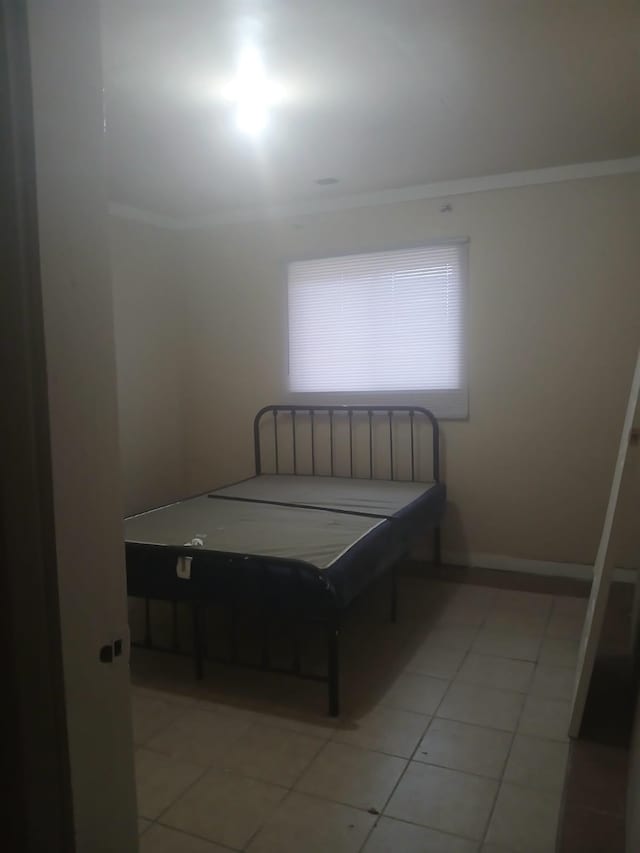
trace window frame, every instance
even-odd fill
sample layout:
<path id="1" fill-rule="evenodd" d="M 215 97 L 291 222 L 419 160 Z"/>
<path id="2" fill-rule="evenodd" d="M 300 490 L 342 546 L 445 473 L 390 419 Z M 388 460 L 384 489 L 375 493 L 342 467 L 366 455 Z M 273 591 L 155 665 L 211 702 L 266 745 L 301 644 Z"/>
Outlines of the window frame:
<path id="1" fill-rule="evenodd" d="M 288 257 L 284 262 L 286 329 L 286 339 L 284 373 L 285 402 L 297 404 L 321 405 L 353 403 L 379 405 L 414 405 L 429 408 L 439 420 L 469 420 L 468 343 L 469 293 L 469 253 L 470 237 L 456 237 L 421 241 L 374 248 L 354 248 Z M 457 389 L 419 390 L 346 391 L 292 391 L 289 386 L 290 368 L 289 277 L 290 264 L 295 263 L 361 255 L 426 248 L 447 245 L 460 246 L 462 332 L 461 339 L 461 387 Z"/>

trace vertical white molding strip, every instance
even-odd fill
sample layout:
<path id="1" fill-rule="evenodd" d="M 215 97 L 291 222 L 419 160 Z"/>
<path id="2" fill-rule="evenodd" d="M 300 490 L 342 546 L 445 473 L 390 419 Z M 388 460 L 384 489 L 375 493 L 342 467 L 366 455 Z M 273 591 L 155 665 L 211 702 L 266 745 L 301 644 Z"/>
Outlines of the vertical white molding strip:
<path id="1" fill-rule="evenodd" d="M 629 397 L 603 529 L 594 567 L 594 578 L 581 641 L 569 731 L 570 737 L 577 737 L 582 723 L 584 709 L 605 614 L 613 572 L 613 555 L 611 545 L 611 537 L 615 522 L 619 497 L 632 428 L 640 392 L 640 351 L 639 351 Z"/>

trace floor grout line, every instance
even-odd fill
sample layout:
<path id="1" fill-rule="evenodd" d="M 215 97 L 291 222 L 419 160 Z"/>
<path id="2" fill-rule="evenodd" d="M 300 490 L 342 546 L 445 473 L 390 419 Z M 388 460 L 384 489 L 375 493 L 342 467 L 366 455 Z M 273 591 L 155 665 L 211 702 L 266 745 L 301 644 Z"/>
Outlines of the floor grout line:
<path id="1" fill-rule="evenodd" d="M 485 846 L 487 842 L 487 838 L 501 791 L 505 781 L 504 777 L 513 751 L 513 747 L 516 739 L 526 704 L 526 697 L 520 709 L 507 754 L 492 807 L 489 813 L 480 844 L 480 849 Z M 548 627 L 553 611 L 555 604 L 553 600 L 548 612 L 543 633 L 543 637 Z M 534 680 L 538 665 L 536 660 L 530 684 L 530 688 Z M 531 695 L 528 690 L 526 696 Z"/>
<path id="2" fill-rule="evenodd" d="M 493 799 L 492 805 L 488 813 L 484 829 L 478 842 L 478 851 L 484 846 L 485 840 L 499 794 L 504 774 L 515 737 L 515 731 L 517 731 L 517 726 L 519 722 L 519 716 L 511 740 L 500 778 L 497 782 L 496 792 Z M 479 628 L 474 641 L 479 635 L 483 628 L 485 628 L 490 615 L 491 614 L 487 614 L 486 618 Z M 471 652 L 471 649 L 466 657 L 465 655 L 465 661 Z"/>
<path id="3" fill-rule="evenodd" d="M 438 710 L 442 704 L 453 682 L 453 678 L 449 682 L 449 686 L 436 706 L 430 720 L 425 729 L 422 735 L 418 740 L 414 749 L 405 767 L 389 795 L 380 813 L 376 818 L 372 827 L 358 851 L 358 853 L 362 853 L 372 834 L 379 822 L 397 789 L 404 777 L 414 758 L 419 747 L 436 717 Z M 472 642 L 464 654 L 456 671 L 457 674 L 470 653 Z M 473 638 L 476 638 L 481 626 L 479 626 Z"/>
<path id="4" fill-rule="evenodd" d="M 162 734 L 184 716 L 192 709 L 187 709 L 179 714 L 168 723 L 162 726 L 142 742 L 139 742 L 133 739 L 134 749 L 147 748 L 147 744 Z"/>
<path id="5" fill-rule="evenodd" d="M 376 827 L 377 827 L 381 817 L 383 817 L 385 811 L 402 780 L 404 779 L 406 772 L 419 746 L 430 727 L 434 717 L 433 715 L 426 726 L 405 766 L 388 796 L 380 812 L 376 817 L 372 826 L 359 849 L 357 853 L 362 853 Z"/>
<path id="6" fill-rule="evenodd" d="M 179 829 L 169 824 L 163 823 L 159 820 L 154 822 L 159 826 L 177 833 L 206 842 L 208 844 L 220 847 L 224 850 L 233 851 L 233 853 L 242 853 L 242 851 L 246 849 L 246 846 L 242 848 L 232 847 L 226 844 L 214 841 L 202 835 L 189 831 L 183 829 Z"/>

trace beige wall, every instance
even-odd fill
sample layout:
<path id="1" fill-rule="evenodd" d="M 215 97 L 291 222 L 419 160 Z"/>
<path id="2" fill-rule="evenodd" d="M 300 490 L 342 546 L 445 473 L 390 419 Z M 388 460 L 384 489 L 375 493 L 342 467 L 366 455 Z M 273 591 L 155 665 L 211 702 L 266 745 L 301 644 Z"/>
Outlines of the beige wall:
<path id="1" fill-rule="evenodd" d="M 186 399 L 186 492 L 195 492 L 252 473 L 251 418 L 259 405 L 285 399 L 286 327 L 286 285 L 284 264 L 288 258 L 404 245 L 441 237 L 470 237 L 470 299 L 469 324 L 470 420 L 444 423 L 444 472 L 451 498 L 444 534 L 445 550 L 459 554 L 491 554 L 538 560 L 592 563 L 600 533 L 640 331 L 640 175 L 575 181 L 454 197 L 451 213 L 441 213 L 442 200 L 429 200 L 188 232 L 183 235 L 188 309 Z"/>
<path id="2" fill-rule="evenodd" d="M 179 498 L 185 495 L 184 458 L 184 409 L 183 404 L 185 341 L 185 315 L 186 293 L 180 270 L 180 241 L 177 232 L 111 217 L 110 235 L 116 335 L 121 466 L 122 470 L 125 514 L 129 514 Z"/>

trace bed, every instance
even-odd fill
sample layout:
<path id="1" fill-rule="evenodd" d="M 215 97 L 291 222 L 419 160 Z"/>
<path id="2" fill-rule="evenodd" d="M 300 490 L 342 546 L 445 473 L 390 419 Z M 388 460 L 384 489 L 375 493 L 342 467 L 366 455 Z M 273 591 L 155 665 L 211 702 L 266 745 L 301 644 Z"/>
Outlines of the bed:
<path id="1" fill-rule="evenodd" d="M 127 582 L 129 595 L 145 599 L 145 636 L 135 644 L 157 649 L 150 631 L 149 609 L 153 600 L 171 601 L 174 609 L 174 640 L 165 650 L 179 652 L 175 627 L 177 602 L 184 602 L 191 608 L 193 623 L 192 652 L 199 677 L 208 658 L 326 681 L 331 715 L 339 714 L 339 646 L 341 613 L 380 575 L 389 571 L 391 580 L 389 599 L 392 620 L 396 618 L 397 585 L 395 567 L 427 529 L 433 528 L 434 562 L 440 563 L 440 524 L 447 492 L 440 478 L 439 427 L 431 411 L 418 407 L 270 405 L 260 410 L 254 418 L 255 475 L 245 480 L 125 519 Z M 326 631 L 326 671 L 322 674 L 306 672 L 300 655 L 299 626 L 308 621 L 320 623 Z M 254 610 L 264 630 L 260 660 L 246 661 L 239 653 L 237 612 L 245 607 Z M 226 604 L 231 612 L 225 654 L 215 656 L 207 646 L 205 631 L 208 606 Z M 275 619 L 292 624 L 290 666 L 272 664 L 268 628 Z"/>

